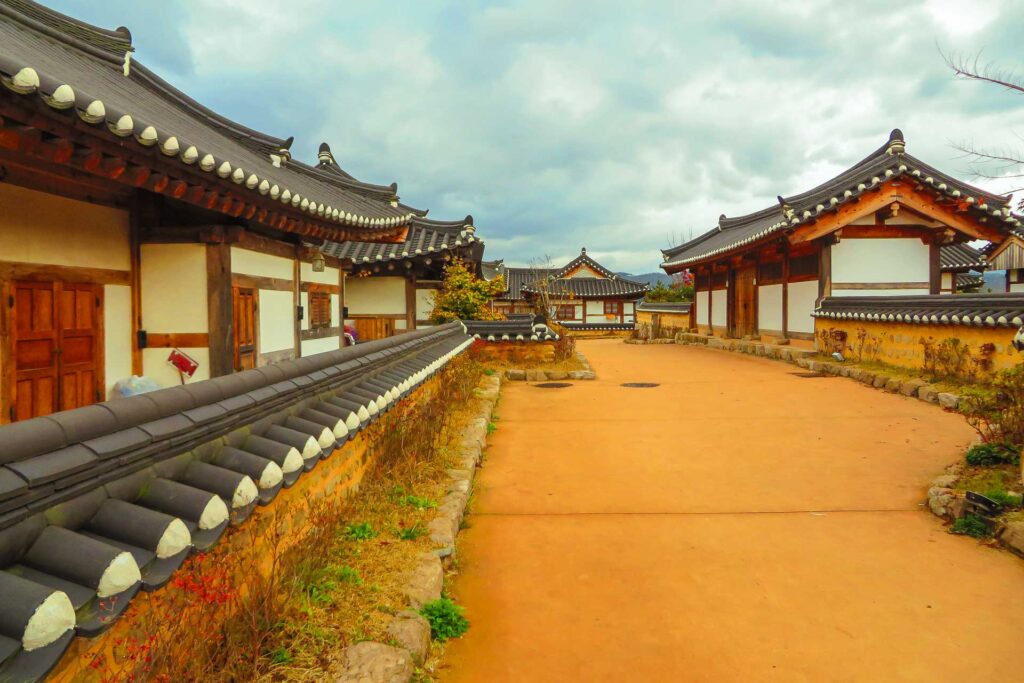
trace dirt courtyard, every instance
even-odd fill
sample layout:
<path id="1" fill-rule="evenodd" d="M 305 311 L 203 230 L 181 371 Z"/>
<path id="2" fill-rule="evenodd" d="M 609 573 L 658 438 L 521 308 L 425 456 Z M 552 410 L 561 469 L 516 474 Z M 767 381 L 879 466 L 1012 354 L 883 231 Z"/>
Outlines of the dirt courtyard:
<path id="1" fill-rule="evenodd" d="M 874 390 L 844 378 L 806 378 L 797 366 L 703 348 L 671 345 L 632 346 L 617 340 L 580 342 L 599 378 L 562 389 L 541 389 L 523 382 L 505 383 L 485 467 L 480 474 L 470 527 L 460 537 L 459 575 L 451 590 L 473 624 L 466 637 L 449 645 L 441 679 L 455 683 L 618 681 L 976 681 L 1012 676 L 1024 666 L 1024 560 L 949 533 L 922 505 L 928 481 L 959 456 L 974 435 L 962 418 L 916 400 Z M 624 382 L 657 382 L 658 388 L 631 389 Z"/>

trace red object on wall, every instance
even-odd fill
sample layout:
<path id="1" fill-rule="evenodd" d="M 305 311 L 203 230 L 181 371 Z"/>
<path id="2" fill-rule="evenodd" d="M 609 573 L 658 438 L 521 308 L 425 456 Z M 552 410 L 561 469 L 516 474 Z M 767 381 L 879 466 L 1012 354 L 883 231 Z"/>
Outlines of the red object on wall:
<path id="1" fill-rule="evenodd" d="M 168 358 L 168 363 L 175 367 L 182 376 L 182 380 L 183 384 L 185 375 L 189 378 L 193 377 L 199 366 L 198 362 L 183 352 L 178 349 L 173 349 Z"/>

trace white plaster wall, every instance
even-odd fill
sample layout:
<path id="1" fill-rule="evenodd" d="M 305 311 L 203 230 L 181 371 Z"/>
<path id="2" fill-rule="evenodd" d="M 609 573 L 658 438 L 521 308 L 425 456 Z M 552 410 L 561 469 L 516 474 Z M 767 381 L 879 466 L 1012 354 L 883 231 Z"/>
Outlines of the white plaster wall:
<path id="1" fill-rule="evenodd" d="M 301 355 L 304 357 L 330 351 L 337 350 L 340 346 L 340 338 L 336 336 L 313 340 L 306 340 L 301 342 Z"/>
<path id="2" fill-rule="evenodd" d="M 143 244 L 140 257 L 142 329 L 156 333 L 208 333 L 206 255 L 205 245 L 185 244 Z"/>
<path id="3" fill-rule="evenodd" d="M 952 290 L 952 282 L 953 274 L 944 272 L 941 275 L 941 290 Z"/>
<path id="4" fill-rule="evenodd" d="M 326 267 L 323 272 L 314 272 L 312 269 L 312 264 L 303 262 L 300 265 L 300 281 L 305 282 L 333 285 L 338 285 L 340 277 L 339 270 L 336 268 Z"/>
<path id="5" fill-rule="evenodd" d="M 719 327 L 724 327 L 727 323 L 727 290 L 721 289 L 711 291 L 712 325 Z"/>
<path id="6" fill-rule="evenodd" d="M 294 261 L 291 259 L 232 246 L 231 253 L 232 272 L 255 276 L 294 280 Z"/>
<path id="7" fill-rule="evenodd" d="M 811 315 L 815 307 L 818 294 L 818 280 L 788 283 L 788 332 L 814 333 L 814 320 Z"/>
<path id="8" fill-rule="evenodd" d="M 710 323 L 708 315 L 709 313 L 708 303 L 709 299 L 709 293 L 706 291 L 697 291 L 695 297 L 697 312 L 697 319 L 695 320 L 695 324 L 705 326 L 709 325 Z"/>
<path id="9" fill-rule="evenodd" d="M 782 284 L 758 286 L 758 329 L 764 331 L 782 331 L 783 288 Z"/>
<path id="10" fill-rule="evenodd" d="M 351 315 L 372 315 L 405 314 L 405 279 L 401 277 L 356 277 L 347 279 L 346 284 L 346 304 Z"/>
<path id="11" fill-rule="evenodd" d="M 106 391 L 108 398 L 115 383 L 119 380 L 129 378 L 132 374 L 131 287 L 116 285 L 104 285 L 104 348 Z"/>
<path id="12" fill-rule="evenodd" d="M 845 239 L 831 247 L 832 283 L 926 282 L 930 280 L 929 246 L 914 238 L 876 239 Z M 833 290 L 833 295 L 858 295 L 864 290 Z"/>
<path id="13" fill-rule="evenodd" d="M 260 289 L 259 294 L 259 353 L 263 354 L 288 349 L 294 349 L 295 342 L 294 335 L 294 304 L 292 292 Z"/>
<path id="14" fill-rule="evenodd" d="M 395 319 L 394 330 L 403 330 L 403 331 L 408 329 L 407 321 L 404 319 Z"/>
<path id="15" fill-rule="evenodd" d="M 416 320 L 428 320 L 433 309 L 434 302 L 433 295 L 436 290 L 432 289 L 416 289 Z"/>
<path id="16" fill-rule="evenodd" d="M 899 296 L 926 295 L 930 293 L 930 289 L 904 289 L 881 289 L 859 290 L 847 290 L 839 291 L 833 290 L 832 294 L 835 296 Z"/>
<path id="17" fill-rule="evenodd" d="M 129 271 L 131 266 L 128 211 L 69 199 L 0 182 L 0 260 L 7 261 L 109 269 Z"/>
<path id="18" fill-rule="evenodd" d="M 166 361 L 173 349 L 165 348 L 148 348 L 143 350 L 143 363 L 145 376 L 155 381 L 163 387 L 173 387 L 181 384 L 178 371 Z M 182 348 L 180 350 L 198 362 L 199 366 L 194 377 L 185 383 L 191 383 L 210 378 L 209 369 L 210 364 L 208 348 Z"/>

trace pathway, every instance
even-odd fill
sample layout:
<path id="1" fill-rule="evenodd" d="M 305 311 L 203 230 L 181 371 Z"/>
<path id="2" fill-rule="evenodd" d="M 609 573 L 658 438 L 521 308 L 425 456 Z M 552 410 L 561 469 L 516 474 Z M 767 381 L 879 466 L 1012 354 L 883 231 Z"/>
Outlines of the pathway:
<path id="1" fill-rule="evenodd" d="M 600 378 L 564 389 L 541 389 L 521 383 L 505 384 L 486 466 L 478 478 L 472 525 L 460 538 L 460 574 L 452 589 L 473 624 L 466 637 L 449 645 L 441 678 L 449 683 L 579 681 L 973 681 L 1011 677 L 1024 666 L 1024 560 L 947 533 L 939 521 L 920 507 L 927 482 L 962 451 L 973 435 L 962 419 L 920 402 L 870 389 L 844 378 L 802 378 L 796 366 L 702 348 L 667 345 L 634 346 L 603 340 L 580 343 Z M 626 389 L 620 382 L 659 381 L 657 389 Z"/>

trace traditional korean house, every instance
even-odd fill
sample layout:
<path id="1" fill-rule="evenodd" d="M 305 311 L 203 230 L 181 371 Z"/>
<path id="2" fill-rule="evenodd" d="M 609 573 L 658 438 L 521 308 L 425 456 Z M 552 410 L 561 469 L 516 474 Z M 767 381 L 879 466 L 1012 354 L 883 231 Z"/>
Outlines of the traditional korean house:
<path id="1" fill-rule="evenodd" d="M 353 325 L 360 341 L 382 338 L 432 324 L 429 319 L 433 306 L 433 294 L 441 285 L 444 266 L 454 259 L 460 259 L 476 273 L 480 274 L 484 243 L 476 233 L 472 215 L 458 221 L 437 221 L 416 214 L 410 221 L 410 227 L 404 242 L 387 244 L 355 241 L 325 243 L 324 250 L 327 254 L 350 263 L 351 277 L 347 279 L 345 295 L 346 308 L 345 323 Z"/>
<path id="2" fill-rule="evenodd" d="M 1024 228 L 1017 226 L 1012 232 L 1009 238 L 1001 244 L 995 245 L 989 249 L 987 258 L 993 270 L 1004 270 L 1006 274 L 1006 292 L 1024 292 Z"/>
<path id="3" fill-rule="evenodd" d="M 252 130 L 201 105 L 136 61 L 129 31 L 96 28 L 26 0 L 0 2 L 0 298 L 0 422 L 19 420 L 106 399 L 117 380 L 143 374 L 166 386 L 210 377 L 337 348 L 342 344 L 341 313 L 345 261 L 322 251 L 326 244 L 386 242 L 406 244 L 413 225 L 432 225 L 398 202 L 397 187 L 360 182 L 334 166 L 329 148 L 316 166 L 291 158 L 292 141 Z M 177 348 L 177 366 L 167 363 Z"/>
<path id="4" fill-rule="evenodd" d="M 668 274 L 691 270 L 695 275 L 694 324 L 701 330 L 734 337 L 761 335 L 776 337 L 812 338 L 815 330 L 812 312 L 825 297 L 939 294 L 943 289 L 942 248 L 980 239 L 1001 245 L 1021 223 L 1010 209 L 1008 198 L 997 196 L 953 178 L 908 154 L 902 132 L 894 130 L 885 144 L 841 174 L 801 194 L 778 198 L 778 204 L 747 215 L 730 218 L 722 215 L 716 228 L 689 242 L 664 251 L 662 267 Z"/>
<path id="5" fill-rule="evenodd" d="M 940 293 L 953 293 L 976 292 L 980 289 L 983 283 L 982 273 L 990 266 L 981 251 L 968 244 L 957 243 L 943 246 L 940 251 L 940 258 L 942 278 Z"/>
<path id="6" fill-rule="evenodd" d="M 551 319 L 568 328 L 583 330 L 628 330 L 634 327 L 637 301 L 641 299 L 650 287 L 646 284 L 620 277 L 591 258 L 584 247 L 577 257 L 562 267 L 554 269 L 522 268 L 503 268 L 508 288 L 506 294 L 495 301 L 495 310 L 506 315 L 533 311 L 535 299 L 545 294 L 549 302 Z"/>

